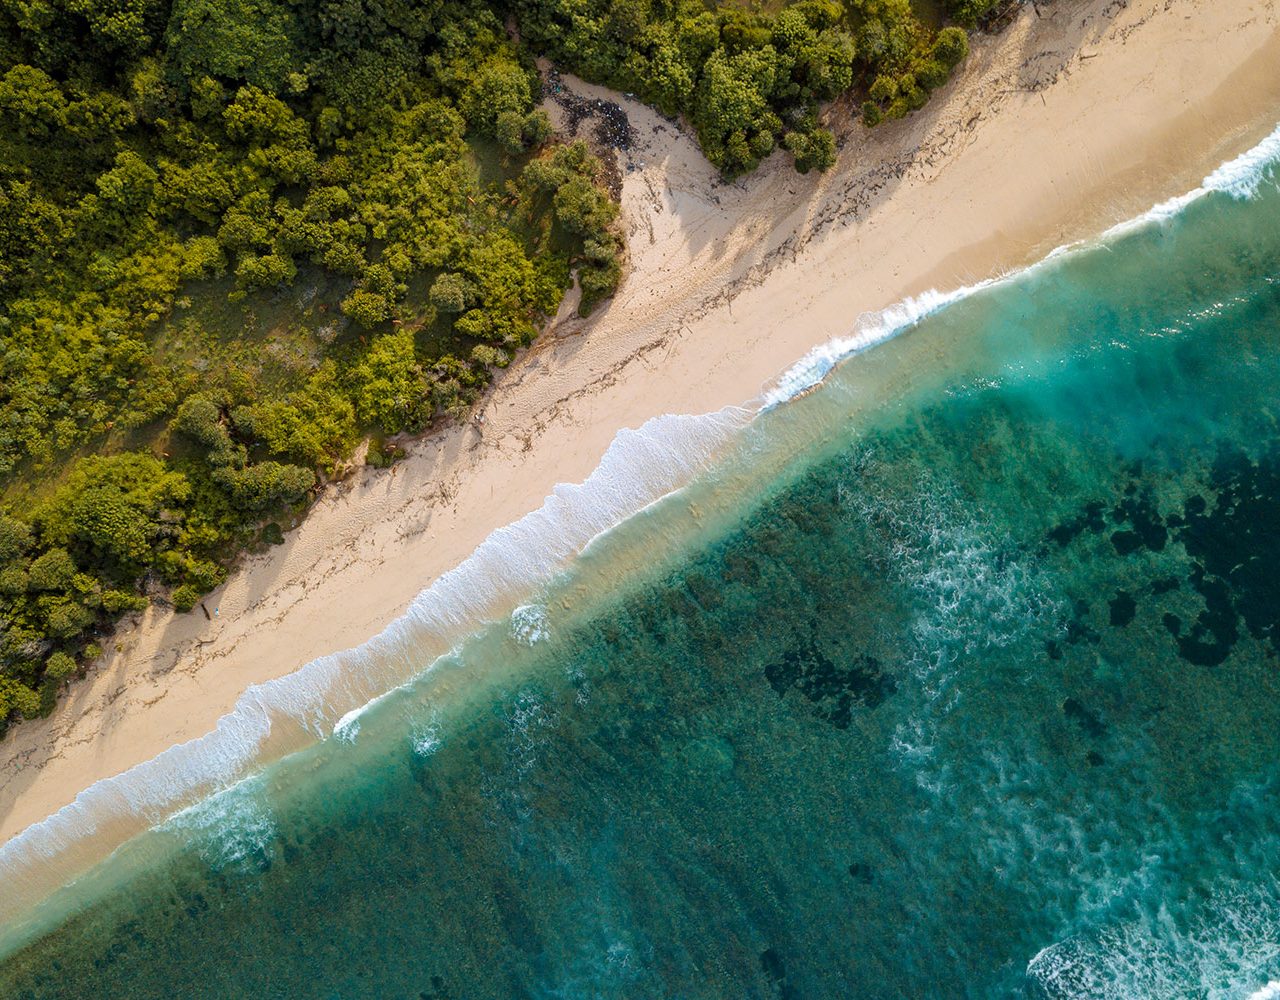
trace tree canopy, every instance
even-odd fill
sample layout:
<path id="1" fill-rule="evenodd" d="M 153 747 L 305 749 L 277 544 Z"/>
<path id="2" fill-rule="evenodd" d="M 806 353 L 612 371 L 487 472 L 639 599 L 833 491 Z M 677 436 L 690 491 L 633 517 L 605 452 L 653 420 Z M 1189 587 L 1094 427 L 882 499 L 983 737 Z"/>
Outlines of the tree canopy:
<path id="1" fill-rule="evenodd" d="M 542 109 L 535 54 L 687 119 L 710 161 L 731 178 L 782 148 L 802 173 L 832 166 L 836 139 L 821 123 L 823 103 L 855 91 L 869 123 L 917 109 L 968 52 L 963 30 L 924 28 L 904 0 L 800 0 L 772 13 L 680 0 L 0 0 L 0 722 L 49 710 L 61 683 L 98 652 L 98 641 L 118 616 L 160 600 L 187 611 L 221 581 L 236 552 L 276 542 L 325 478 L 340 473 L 361 437 L 372 437 L 371 463 L 396 452 L 386 439 L 466 412 L 496 370 L 533 339 L 576 279 L 583 315 L 614 293 L 625 253 L 601 163 L 584 144 L 558 142 Z M 990 10 L 990 0 L 946 0 L 956 21 L 971 24 Z"/>
<path id="2" fill-rule="evenodd" d="M 498 11 L 482 3 L 337 0 L 111 0 L 97 5 L 38 0 L 0 4 L 0 508 L 0 718 L 44 710 L 106 624 L 155 598 L 187 610 L 221 580 L 235 551 L 279 535 L 277 520 L 304 507 L 320 476 L 336 472 L 361 436 L 421 431 L 439 416 L 462 413 L 513 351 L 531 341 L 578 271 L 594 291 L 586 307 L 610 294 L 619 277 L 616 206 L 599 183 L 601 166 L 585 147 L 554 145 L 531 58 L 508 37 Z"/>
<path id="3" fill-rule="evenodd" d="M 728 177 L 751 171 L 780 144 L 792 154 L 800 171 L 827 169 L 834 160 L 834 136 L 817 122 L 819 105 L 848 91 L 858 82 L 884 81 L 868 98 L 867 122 L 900 117 L 924 104 L 928 92 L 942 84 L 968 49 L 964 32 L 950 27 L 935 34 L 916 17 L 908 0 L 799 0 L 773 14 L 748 11 L 731 3 L 712 9 L 697 0 L 511 0 L 523 35 L 534 47 L 586 78 L 637 94 L 669 115 L 687 115 L 708 158 Z M 948 0 L 953 14 L 971 24 L 999 0 Z"/>

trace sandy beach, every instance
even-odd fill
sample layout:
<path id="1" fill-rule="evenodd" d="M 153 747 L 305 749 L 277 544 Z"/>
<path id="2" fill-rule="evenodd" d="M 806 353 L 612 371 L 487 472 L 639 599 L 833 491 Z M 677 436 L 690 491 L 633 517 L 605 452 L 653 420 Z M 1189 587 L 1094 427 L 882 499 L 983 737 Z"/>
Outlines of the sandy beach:
<path id="1" fill-rule="evenodd" d="M 1016 269 L 1195 187 L 1216 165 L 1255 144 L 1280 122 L 1280 8 L 1273 0 L 1061 0 L 1027 8 L 999 36 L 979 36 L 956 78 L 910 119 L 867 131 L 848 105 L 830 109 L 831 123 L 842 144 L 838 165 L 824 176 L 800 176 L 778 155 L 751 178 L 724 185 L 677 126 L 635 103 L 567 78 L 574 91 L 622 104 L 636 139 L 618 161 L 630 258 L 628 275 L 617 297 L 585 322 L 563 312 L 538 344 L 503 374 L 473 418 L 413 444 L 410 456 L 391 471 L 362 470 L 326 491 L 302 526 L 271 552 L 250 558 L 205 604 L 213 617 L 152 609 L 119 630 L 112 649 L 63 699 L 51 718 L 20 724 L 0 746 L 0 842 L 67 805 L 84 788 L 210 730 L 249 685 L 289 673 L 316 657 L 366 641 L 403 613 L 414 596 L 463 559 L 493 530 L 537 508 L 556 484 L 586 479 L 617 432 L 662 413 L 701 413 L 750 400 L 808 349 L 847 332 L 859 316 L 931 288 L 950 289 Z"/>

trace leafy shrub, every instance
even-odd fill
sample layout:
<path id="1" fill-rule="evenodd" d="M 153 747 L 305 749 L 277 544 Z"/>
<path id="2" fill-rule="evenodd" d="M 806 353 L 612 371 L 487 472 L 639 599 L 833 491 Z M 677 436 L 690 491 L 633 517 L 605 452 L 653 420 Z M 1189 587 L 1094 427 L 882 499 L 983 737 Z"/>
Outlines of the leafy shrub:
<path id="1" fill-rule="evenodd" d="M 27 570 L 28 589 L 35 591 L 43 591 L 52 592 L 65 590 L 71 586 L 77 571 L 75 563 L 68 552 L 61 548 L 51 548 L 34 561 Z"/>
<path id="2" fill-rule="evenodd" d="M 76 662 L 71 656 L 61 651 L 54 651 L 45 662 L 45 676 L 55 681 L 60 681 L 71 675 L 76 670 Z"/>
<path id="3" fill-rule="evenodd" d="M 192 610 L 199 601 L 201 596 L 199 589 L 189 584 L 185 584 L 174 589 L 170 597 L 173 607 L 180 612 L 186 612 Z"/>
<path id="4" fill-rule="evenodd" d="M 310 469 L 271 461 L 266 461 L 240 469 L 230 468 L 218 470 L 214 478 L 228 489 L 231 504 L 242 510 L 253 512 L 265 510 L 297 502 L 315 485 L 315 475 Z"/>
<path id="5" fill-rule="evenodd" d="M 440 274 L 434 281 L 429 292 L 429 301 L 440 311 L 446 313 L 462 313 L 469 307 L 469 303 L 474 293 L 474 289 L 464 276 L 455 272 Z"/>
<path id="6" fill-rule="evenodd" d="M 803 174 L 812 169 L 824 172 L 834 164 L 836 157 L 834 137 L 830 131 L 822 128 L 814 128 L 809 130 L 788 132 L 784 139 L 784 144 L 794 157 L 797 171 Z"/>
<path id="7" fill-rule="evenodd" d="M 940 31 L 933 45 L 932 54 L 934 58 L 949 70 L 954 68 L 967 57 L 969 50 L 968 36 L 960 29 L 953 27 L 947 27 Z"/>

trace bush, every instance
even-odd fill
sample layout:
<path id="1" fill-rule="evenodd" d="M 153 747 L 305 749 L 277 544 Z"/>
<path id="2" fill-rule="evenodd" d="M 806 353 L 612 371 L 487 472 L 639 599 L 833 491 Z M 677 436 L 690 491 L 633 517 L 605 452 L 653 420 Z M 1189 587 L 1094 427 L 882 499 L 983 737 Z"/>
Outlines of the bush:
<path id="1" fill-rule="evenodd" d="M 22 564 L 13 563 L 0 568 L 0 595 L 15 596 L 25 594 L 28 589 L 29 583 L 26 570 Z"/>
<path id="2" fill-rule="evenodd" d="M 75 671 L 77 666 L 76 661 L 63 651 L 57 651 L 50 655 L 45 664 L 45 676 L 56 682 L 65 679 Z"/>
<path id="3" fill-rule="evenodd" d="M 525 116 L 522 126 L 524 144 L 528 147 L 535 148 L 542 146 L 553 137 L 554 131 L 551 121 L 546 112 L 540 109 L 535 109 Z"/>
<path id="4" fill-rule="evenodd" d="M 236 272 L 239 287 L 250 290 L 263 289 L 282 286 L 296 278 L 297 270 L 291 258 L 274 253 L 263 255 L 243 254 L 237 263 Z"/>
<path id="5" fill-rule="evenodd" d="M 508 354 L 504 351 L 486 344 L 478 344 L 472 349 L 471 360 L 477 364 L 488 367 L 505 368 L 509 363 L 510 359 Z"/>
<path id="6" fill-rule="evenodd" d="M 172 604 L 176 611 L 185 613 L 191 610 L 200 601 L 201 593 L 196 587 L 189 584 L 183 584 L 172 591 L 170 598 Z"/>
<path id="7" fill-rule="evenodd" d="M 171 430 L 206 448 L 209 463 L 215 467 L 229 465 L 244 466 L 246 459 L 245 449 L 234 442 L 223 422 L 221 407 L 207 396 L 197 395 L 188 398 L 181 404 L 171 425 Z"/>
<path id="8" fill-rule="evenodd" d="M 77 636 L 93 622 L 93 615 L 81 604 L 69 598 L 47 598 L 44 604 L 45 624 L 48 635 L 60 639 L 68 640 Z"/>
<path id="9" fill-rule="evenodd" d="M 180 269 L 181 277 L 186 280 L 221 276 L 225 272 L 226 261 L 222 248 L 215 237 L 209 236 L 196 236 L 183 245 Z"/>
<path id="10" fill-rule="evenodd" d="M 188 398 L 180 405 L 170 428 L 207 448 L 216 448 L 228 439 L 227 432 L 221 421 L 221 410 L 213 400 L 203 395 L 196 395 Z"/>
<path id="11" fill-rule="evenodd" d="M 299 466 L 267 461 L 239 469 L 223 469 L 217 475 L 218 481 L 228 490 L 231 503 L 241 510 L 255 512 L 293 503 L 299 500 L 314 486 L 315 478 L 313 471 Z"/>
<path id="12" fill-rule="evenodd" d="M 947 0 L 947 7 L 952 16 L 960 23 L 972 28 L 980 18 L 995 8 L 1003 0 Z M 954 28 L 945 30 L 960 31 Z"/>
<path id="13" fill-rule="evenodd" d="M 615 257 L 602 265 L 583 266 L 579 271 L 579 282 L 582 294 L 579 306 L 579 314 L 584 317 L 590 314 L 596 305 L 613 294 L 620 280 L 621 268 Z"/>
<path id="14" fill-rule="evenodd" d="M 553 200 L 556 219 L 571 234 L 586 238 L 602 234 L 614 220 L 618 210 L 617 205 L 598 187 L 584 176 L 574 176 L 558 187 Z"/>
<path id="15" fill-rule="evenodd" d="M 0 561 L 12 559 L 26 550 L 31 541 L 31 530 L 24 522 L 0 512 Z"/>
<path id="16" fill-rule="evenodd" d="M 506 153 L 514 155 L 524 151 L 524 118 L 518 111 L 508 110 L 499 114 L 496 120 L 495 129 L 496 138 Z"/>
<path id="17" fill-rule="evenodd" d="M 402 328 L 376 337 L 357 363 L 351 367 L 348 379 L 358 418 L 365 426 L 372 425 L 387 433 L 421 429 L 430 421 L 431 411 L 423 368 L 416 356 L 414 337 L 410 331 Z"/>
<path id="18" fill-rule="evenodd" d="M 442 313 L 462 313 L 467 309 L 474 293 L 474 288 L 462 274 L 450 272 L 437 276 L 430 288 L 428 295 L 430 303 Z"/>
<path id="19" fill-rule="evenodd" d="M 815 128 L 808 131 L 790 131 L 784 138 L 784 145 L 793 154 L 797 171 L 803 174 L 812 169 L 824 172 L 834 164 L 836 157 L 834 136 L 825 128 Z"/>
<path id="20" fill-rule="evenodd" d="M 18 681 L 8 677 L 0 676 L 0 719 L 6 719 L 15 712 L 27 718 L 35 718 L 40 711 L 41 705 L 37 692 Z"/>
<path id="21" fill-rule="evenodd" d="M 64 591 L 71 587 L 77 571 L 76 565 L 69 553 L 63 548 L 51 548 L 31 564 L 28 571 L 28 586 L 30 590 L 47 592 Z"/>
<path id="22" fill-rule="evenodd" d="M 887 75 L 879 75 L 871 86 L 868 93 L 870 100 L 883 104 L 892 100 L 898 94 L 898 81 Z"/>
<path id="23" fill-rule="evenodd" d="M 949 69 L 937 60 L 929 60 L 917 65 L 915 76 L 917 84 L 926 92 L 932 91 L 945 83 L 949 76 Z"/>
<path id="24" fill-rule="evenodd" d="M 362 289 L 357 289 L 341 302 L 340 307 L 342 312 L 363 328 L 370 329 L 387 320 L 390 315 L 390 305 L 384 295 Z"/>
<path id="25" fill-rule="evenodd" d="M 101 597 L 102 608 L 109 613 L 116 614 L 127 612 L 139 612 L 145 610 L 149 602 L 143 595 L 119 590 L 109 590 L 104 592 Z"/>
<path id="26" fill-rule="evenodd" d="M 406 456 L 404 450 L 396 445 L 389 442 L 384 442 L 380 445 L 376 444 L 371 445 L 366 455 L 366 465 L 375 468 L 388 468 Z"/>
<path id="27" fill-rule="evenodd" d="M 154 561 L 158 546 L 164 544 L 160 520 L 168 508 L 181 506 L 190 496 L 190 483 L 183 474 L 170 471 L 152 455 L 124 453 L 115 456 L 87 458 L 77 464 L 59 489 L 35 511 L 35 518 L 47 544 L 73 549 L 86 565 L 117 579 L 130 579 Z"/>
<path id="28" fill-rule="evenodd" d="M 966 58 L 969 52 L 969 45 L 968 38 L 963 30 L 953 27 L 947 27 L 940 31 L 934 43 L 932 50 L 933 58 L 949 70 L 953 69 Z"/>

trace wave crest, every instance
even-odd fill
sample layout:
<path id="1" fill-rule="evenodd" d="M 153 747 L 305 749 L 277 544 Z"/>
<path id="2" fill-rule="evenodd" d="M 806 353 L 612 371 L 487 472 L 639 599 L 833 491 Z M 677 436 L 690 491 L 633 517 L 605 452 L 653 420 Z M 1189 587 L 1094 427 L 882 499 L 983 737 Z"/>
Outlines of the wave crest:
<path id="1" fill-rule="evenodd" d="M 551 577 L 596 537 L 687 482 L 746 424 L 752 414 L 737 407 L 701 416 L 663 415 L 617 434 L 594 471 L 582 484 L 558 484 L 539 509 L 489 535 L 466 561 L 443 575 L 415 598 L 405 615 L 363 645 L 313 660 L 291 674 L 249 687 L 210 733 L 168 749 L 118 775 L 96 782 L 51 816 L 28 827 L 0 847 L 0 879 L 10 897 L 35 903 L 82 872 L 87 863 L 74 849 L 96 837 L 119 842 L 236 783 L 266 757 L 277 757 L 332 735 L 354 739 L 363 707 L 419 674 L 457 638 L 510 609 L 520 598 Z"/>

